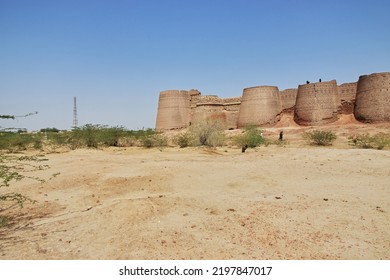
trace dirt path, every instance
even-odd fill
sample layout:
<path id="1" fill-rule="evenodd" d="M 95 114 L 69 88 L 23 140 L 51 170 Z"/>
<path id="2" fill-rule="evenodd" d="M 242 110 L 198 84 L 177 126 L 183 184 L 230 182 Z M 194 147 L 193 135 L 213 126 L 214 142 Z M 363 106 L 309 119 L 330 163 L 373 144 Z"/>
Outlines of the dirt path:
<path id="1" fill-rule="evenodd" d="M 390 259 L 390 152 L 386 151 L 333 148 L 295 147 L 280 147 L 271 145 L 242 153 L 240 149 L 222 148 L 216 150 L 168 148 L 162 151 L 137 148 L 98 150 L 78 150 L 66 153 L 48 155 L 50 170 L 42 172 L 39 176 L 47 176 L 51 173 L 62 172 L 59 176 L 44 184 L 21 182 L 14 189 L 32 197 L 38 203 L 26 205 L 13 229 L 0 229 L 0 259 Z"/>

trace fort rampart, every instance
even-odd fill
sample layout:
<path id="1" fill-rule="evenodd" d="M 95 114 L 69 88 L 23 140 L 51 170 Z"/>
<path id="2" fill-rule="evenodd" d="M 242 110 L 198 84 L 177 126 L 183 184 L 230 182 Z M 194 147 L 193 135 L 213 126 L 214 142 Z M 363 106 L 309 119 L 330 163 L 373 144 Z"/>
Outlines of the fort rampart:
<path id="1" fill-rule="evenodd" d="M 336 80 L 299 85 L 297 89 L 287 89 L 280 92 L 276 86 L 257 86 L 244 89 L 242 97 L 222 98 L 215 95 L 202 95 L 197 89 L 185 90 L 169 90 L 160 92 L 156 124 L 156 129 L 165 130 L 186 128 L 197 122 L 207 119 L 212 119 L 220 121 L 224 124 L 226 129 L 242 128 L 247 125 L 266 126 L 271 126 L 277 123 L 283 114 L 294 114 L 294 121 L 300 125 L 322 125 L 334 122 L 343 114 L 354 114 L 357 120 L 365 122 L 385 122 L 390 121 L 390 72 L 360 76 L 358 82 L 348 83 L 337 85 Z"/>
<path id="2" fill-rule="evenodd" d="M 369 75 L 360 76 L 357 84 L 356 103 L 354 113 L 357 120 L 365 122 L 377 122 L 390 121 L 390 72 L 383 73 L 377 73 Z"/>
<path id="3" fill-rule="evenodd" d="M 188 127 L 190 120 L 190 115 L 191 111 L 190 106 L 190 96 L 188 91 L 170 90 L 160 92 L 156 124 L 156 129 L 177 129 L 184 128 Z"/>
<path id="4" fill-rule="evenodd" d="M 278 88 L 274 86 L 258 86 L 244 89 L 243 94 L 242 100 L 238 116 L 238 120 L 237 125 L 240 128 L 244 127 L 248 125 L 254 125 L 258 126 L 263 125 L 272 125 L 279 121 L 282 109 L 280 96 Z"/>
<path id="5" fill-rule="evenodd" d="M 339 117 L 340 98 L 339 95 L 336 80 L 331 81 L 305 84 L 298 87 L 298 91 L 296 101 L 294 119 L 297 124 L 302 125 L 322 125 L 336 121 Z"/>
<path id="6" fill-rule="evenodd" d="M 297 95 L 298 89 L 294 88 L 295 89 L 286 89 L 282 91 L 280 91 L 280 96 L 281 100 L 282 110 L 285 111 L 294 109 L 296 101 L 296 97 Z"/>
<path id="7" fill-rule="evenodd" d="M 357 88 L 357 84 L 356 82 L 354 83 L 347 83 L 341 84 L 338 88 L 340 98 L 341 106 L 341 113 L 344 114 L 353 114 L 354 110 L 356 97 Z"/>

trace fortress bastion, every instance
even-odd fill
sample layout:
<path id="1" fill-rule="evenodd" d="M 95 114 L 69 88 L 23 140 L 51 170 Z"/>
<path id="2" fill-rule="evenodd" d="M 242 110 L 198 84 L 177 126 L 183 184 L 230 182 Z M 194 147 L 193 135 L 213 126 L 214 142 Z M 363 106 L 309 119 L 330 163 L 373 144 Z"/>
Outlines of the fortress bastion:
<path id="1" fill-rule="evenodd" d="M 295 109 L 294 118 L 295 122 L 301 125 L 321 125 L 330 123 L 335 121 L 339 118 L 340 98 L 338 91 L 336 80 L 331 81 L 312 83 L 301 85 L 299 85 L 298 90 Z"/>
<path id="2" fill-rule="evenodd" d="M 390 121 L 390 72 L 385 72 L 381 73 L 375 73 L 373 74 L 360 76 L 357 84 L 356 103 L 354 113 L 357 120 L 365 122 L 377 122 Z"/>
<path id="3" fill-rule="evenodd" d="M 248 125 L 254 125 L 258 126 L 263 125 L 272 125 L 280 120 L 280 114 L 282 110 L 281 100 L 278 88 L 275 86 L 258 86 L 244 89 L 243 95 L 238 117 L 238 127 L 240 128 L 244 127 Z"/>
<path id="4" fill-rule="evenodd" d="M 156 123 L 156 129 L 178 129 L 187 127 L 190 121 L 190 96 L 188 91 L 171 90 L 161 91 L 159 96 L 158 109 Z"/>
<path id="5" fill-rule="evenodd" d="M 299 125 L 324 125 L 338 120 L 341 114 L 354 115 L 357 120 L 364 122 L 390 122 L 390 72 L 384 72 L 360 76 L 358 82 L 346 83 L 337 86 L 336 80 L 299 85 L 298 89 L 294 88 L 281 91 L 275 86 L 257 86 L 244 89 L 242 97 L 222 98 L 215 95 L 202 95 L 197 89 L 185 90 L 168 90 L 160 92 L 156 124 L 156 129 L 161 130 L 180 129 L 190 127 L 193 123 L 208 119 L 220 120 L 227 129 L 241 128 L 247 125 L 266 126 L 271 126 L 279 122 L 281 115 L 289 116 L 294 115 L 294 121 Z"/>

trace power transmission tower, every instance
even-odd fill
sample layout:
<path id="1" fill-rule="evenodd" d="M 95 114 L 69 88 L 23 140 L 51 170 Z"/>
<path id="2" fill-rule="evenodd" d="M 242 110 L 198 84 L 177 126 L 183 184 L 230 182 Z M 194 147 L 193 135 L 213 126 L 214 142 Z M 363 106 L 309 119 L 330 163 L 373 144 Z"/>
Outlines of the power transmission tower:
<path id="1" fill-rule="evenodd" d="M 74 102 L 73 117 L 73 127 L 78 127 L 77 109 L 76 97 L 74 97 Z"/>

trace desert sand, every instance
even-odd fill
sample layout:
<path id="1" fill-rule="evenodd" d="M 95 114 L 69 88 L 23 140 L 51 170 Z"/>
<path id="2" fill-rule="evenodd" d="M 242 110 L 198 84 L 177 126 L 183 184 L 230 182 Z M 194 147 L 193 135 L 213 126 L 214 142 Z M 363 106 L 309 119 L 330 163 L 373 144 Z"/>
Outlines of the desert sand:
<path id="1" fill-rule="evenodd" d="M 359 150 L 348 145 L 346 137 L 355 132 L 389 131 L 389 125 L 376 127 L 358 124 L 345 120 L 334 124 L 332 129 L 337 131 L 338 139 L 331 147 L 316 147 L 308 145 L 301 139 L 302 127 L 292 126 L 283 128 L 286 141 L 284 145 L 264 146 L 242 153 L 239 147 L 225 147 L 214 149 L 169 147 L 162 150 L 138 148 L 108 148 L 100 150 L 78 150 L 46 155 L 50 169 L 36 173 L 46 179 L 53 173 L 60 172 L 59 176 L 43 184 L 32 181 L 20 181 L 11 188 L 37 200 L 34 204 L 27 203 L 22 210 L 14 206 L 10 211 L 18 215 L 12 228 L 0 228 L 0 259 L 7 259 L 384 259 L 390 259 L 390 150 Z M 264 131 L 267 137 L 276 139 L 281 128 L 269 128 Z"/>

